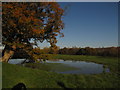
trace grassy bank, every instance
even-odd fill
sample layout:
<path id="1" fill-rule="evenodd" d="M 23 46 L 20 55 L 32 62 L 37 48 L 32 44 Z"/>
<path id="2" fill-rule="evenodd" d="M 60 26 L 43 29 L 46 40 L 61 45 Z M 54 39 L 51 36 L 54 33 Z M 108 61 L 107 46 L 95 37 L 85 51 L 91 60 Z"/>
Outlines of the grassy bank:
<path id="1" fill-rule="evenodd" d="M 116 68 L 117 62 L 116 58 L 112 58 L 106 57 L 107 58 L 102 57 L 90 56 L 83 56 L 65 55 L 58 55 L 54 56 L 54 59 L 61 59 L 72 60 L 70 59 L 78 60 L 93 61 L 98 63 L 102 63 L 107 65 L 112 69 L 112 73 L 93 74 L 91 75 L 78 75 L 64 74 L 60 74 L 52 72 L 50 72 L 42 70 L 29 68 L 16 65 L 9 64 L 7 63 L 3 63 L 3 69 L 2 67 L 3 73 L 2 72 L 3 82 L 3 88 L 11 88 L 15 85 L 21 82 L 25 84 L 27 88 L 115 88 L 120 87 L 118 84 L 118 82 L 120 82 L 119 78 L 116 73 Z M 100 60 L 102 61 L 99 61 Z M 42 69 L 42 66 L 41 67 Z"/>

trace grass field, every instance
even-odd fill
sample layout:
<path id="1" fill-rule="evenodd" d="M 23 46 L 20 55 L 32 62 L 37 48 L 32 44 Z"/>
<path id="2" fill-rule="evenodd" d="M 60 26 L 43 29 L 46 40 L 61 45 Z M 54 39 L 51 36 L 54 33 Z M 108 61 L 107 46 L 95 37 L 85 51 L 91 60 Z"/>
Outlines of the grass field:
<path id="1" fill-rule="evenodd" d="M 16 65 L 9 64 L 7 63 L 3 63 L 3 69 L 2 67 L 3 72 L 2 73 L 2 77 L 3 81 L 2 82 L 3 88 L 11 88 L 15 85 L 21 82 L 25 84 L 27 88 L 115 88 L 120 87 L 120 85 L 118 85 L 120 81 L 118 75 L 117 67 L 118 63 L 118 59 L 117 58 L 109 57 L 90 56 L 85 56 L 67 55 L 54 55 L 54 59 L 74 60 L 78 60 L 91 61 L 98 63 L 101 63 L 107 66 L 111 69 L 111 73 L 94 74 L 90 75 L 86 75 L 82 74 L 78 75 L 66 74 L 60 74 L 52 72 L 44 71 L 46 70 L 33 69 Z M 47 66 L 46 68 L 48 68 Z"/>

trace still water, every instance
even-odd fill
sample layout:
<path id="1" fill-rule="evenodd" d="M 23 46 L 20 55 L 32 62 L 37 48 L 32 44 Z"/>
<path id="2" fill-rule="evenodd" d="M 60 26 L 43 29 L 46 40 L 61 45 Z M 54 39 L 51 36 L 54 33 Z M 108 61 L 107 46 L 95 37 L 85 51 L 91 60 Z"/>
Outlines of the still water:
<path id="1" fill-rule="evenodd" d="M 61 60 L 57 60 L 59 61 L 45 61 L 48 63 L 60 63 L 73 67 L 78 68 L 76 70 L 72 70 L 61 72 L 57 71 L 55 72 L 64 73 L 77 74 L 98 74 L 104 72 L 109 72 L 111 71 L 107 68 L 103 68 L 103 65 L 101 64 L 97 64 L 92 62 L 78 61 L 66 60 L 68 61 Z"/>
<path id="2" fill-rule="evenodd" d="M 59 73 L 63 73 L 66 74 L 64 73 L 71 74 L 97 74 L 105 72 L 110 72 L 109 68 L 105 68 L 104 69 L 103 64 L 99 64 L 91 62 L 80 61 L 76 61 L 68 60 L 67 61 L 61 60 L 54 61 L 48 60 L 47 59 L 45 63 L 49 63 L 49 64 L 52 63 L 57 64 L 56 67 L 54 66 L 54 68 L 53 67 L 54 70 L 50 70 L 51 71 Z M 19 64 L 26 59 L 16 59 L 18 60 L 14 59 L 12 59 L 8 61 L 10 62 L 8 63 L 15 64 Z M 74 69 L 60 70 L 61 67 L 61 69 L 65 69 L 63 67 L 64 64 L 65 68 L 68 67 L 73 67 Z M 58 70 L 57 67 L 58 68 L 59 65 L 59 68 Z M 51 64 L 51 68 L 52 66 L 52 64 Z"/>
<path id="3" fill-rule="evenodd" d="M 26 59 L 10 59 L 8 62 L 8 63 L 13 64 L 20 64 Z"/>

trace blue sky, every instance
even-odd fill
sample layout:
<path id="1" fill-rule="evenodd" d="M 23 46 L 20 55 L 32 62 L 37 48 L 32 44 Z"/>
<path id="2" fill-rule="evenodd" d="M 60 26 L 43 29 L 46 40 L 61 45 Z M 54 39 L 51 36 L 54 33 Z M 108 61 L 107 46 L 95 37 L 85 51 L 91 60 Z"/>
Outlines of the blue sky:
<path id="1" fill-rule="evenodd" d="M 118 46 L 118 10 L 117 3 L 113 2 L 59 2 L 59 3 L 63 9 L 66 6 L 68 6 L 68 8 L 66 11 L 66 13 L 63 19 L 64 24 L 65 22 L 65 28 L 61 31 L 63 32 L 65 36 L 62 38 L 58 38 L 58 41 L 57 46 L 62 47 L 60 48 L 67 47 L 71 47 L 75 46 L 80 47 L 88 47 L 86 46 L 93 47 L 103 47 Z M 44 42 L 42 45 L 40 42 L 39 46 L 43 47 L 50 46 L 49 43 Z"/>

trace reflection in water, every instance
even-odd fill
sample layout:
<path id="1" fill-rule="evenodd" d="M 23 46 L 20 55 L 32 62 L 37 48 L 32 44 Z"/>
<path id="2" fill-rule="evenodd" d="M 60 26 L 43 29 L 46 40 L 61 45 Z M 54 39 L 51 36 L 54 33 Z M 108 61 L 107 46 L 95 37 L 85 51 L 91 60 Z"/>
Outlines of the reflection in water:
<path id="1" fill-rule="evenodd" d="M 73 70 L 65 70 L 67 71 L 58 69 L 54 70 L 55 71 L 53 72 L 61 73 L 76 74 L 97 74 L 105 72 L 110 72 L 109 68 L 105 68 L 104 69 L 103 64 L 97 64 L 92 62 L 78 61 L 66 60 L 68 61 L 60 60 L 54 61 L 46 60 L 46 63 L 62 63 L 58 65 L 61 65 L 62 68 L 62 65 L 69 66 L 70 67 L 77 68 Z M 14 59 L 11 59 L 9 62 L 9 63 L 14 64 L 19 64 L 25 60 L 26 59 L 16 59 L 18 60 Z M 53 71 L 53 70 L 49 70 L 52 71 Z M 52 68 L 52 65 L 51 66 Z M 56 67 L 57 69 L 57 66 Z"/>
<path id="2" fill-rule="evenodd" d="M 8 63 L 13 64 L 20 64 L 25 60 L 27 59 L 10 59 L 8 62 Z"/>
<path id="3" fill-rule="evenodd" d="M 107 68 L 103 68 L 103 65 L 102 64 L 98 64 L 91 62 L 79 61 L 75 61 L 67 60 L 69 61 L 60 60 L 58 61 L 45 61 L 48 63 L 60 63 L 74 67 L 78 68 L 80 68 L 76 70 L 72 70 L 61 72 L 57 71 L 55 72 L 61 73 L 65 73 L 78 74 L 96 74 L 104 72 L 102 71 L 106 72 L 110 72 L 111 71 Z"/>

